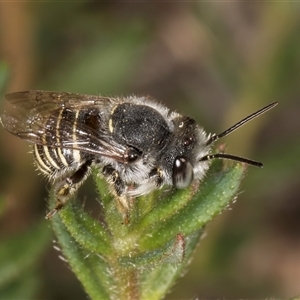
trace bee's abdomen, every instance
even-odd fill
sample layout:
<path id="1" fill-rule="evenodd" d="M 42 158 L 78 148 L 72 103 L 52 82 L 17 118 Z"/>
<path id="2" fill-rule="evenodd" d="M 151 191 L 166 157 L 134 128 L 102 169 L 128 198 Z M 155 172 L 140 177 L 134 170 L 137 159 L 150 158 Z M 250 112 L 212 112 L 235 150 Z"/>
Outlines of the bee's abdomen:
<path id="1" fill-rule="evenodd" d="M 34 151 L 35 163 L 39 170 L 45 174 L 50 176 L 54 173 L 74 165 L 75 162 L 79 162 L 78 159 L 79 152 L 75 157 L 73 154 L 74 150 L 50 147 L 51 146 L 40 145 L 34 144 Z"/>
<path id="2" fill-rule="evenodd" d="M 58 113 L 57 117 L 50 116 L 45 125 L 47 127 L 52 128 L 53 135 L 46 134 L 43 138 L 45 145 L 34 144 L 34 152 L 35 162 L 39 170 L 43 172 L 45 175 L 50 176 L 57 172 L 73 165 L 81 161 L 81 154 L 79 150 L 74 149 L 77 140 L 76 133 L 76 129 L 78 117 L 80 110 L 61 109 Z M 59 145 L 63 145 L 67 140 L 71 147 L 59 147 Z M 64 119 L 64 123 L 60 121 Z M 51 146 L 54 142 L 55 146 Z"/>

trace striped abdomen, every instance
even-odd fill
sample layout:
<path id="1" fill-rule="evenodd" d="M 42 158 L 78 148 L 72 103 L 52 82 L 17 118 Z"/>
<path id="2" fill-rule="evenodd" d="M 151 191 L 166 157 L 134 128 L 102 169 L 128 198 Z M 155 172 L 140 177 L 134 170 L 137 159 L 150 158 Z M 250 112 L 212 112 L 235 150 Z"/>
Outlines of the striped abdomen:
<path id="1" fill-rule="evenodd" d="M 49 117 L 45 125 L 46 130 L 44 135 L 42 137 L 45 143 L 44 145 L 36 144 L 34 146 L 34 152 L 35 162 L 39 170 L 45 174 L 50 176 L 59 171 L 69 167 L 80 163 L 81 159 L 81 154 L 79 150 L 73 149 L 76 144 L 77 137 L 76 132 L 78 117 L 80 113 L 80 110 L 61 109 L 61 110 L 53 112 Z M 57 147 L 62 143 L 66 144 L 67 141 L 71 147 L 67 148 Z"/>

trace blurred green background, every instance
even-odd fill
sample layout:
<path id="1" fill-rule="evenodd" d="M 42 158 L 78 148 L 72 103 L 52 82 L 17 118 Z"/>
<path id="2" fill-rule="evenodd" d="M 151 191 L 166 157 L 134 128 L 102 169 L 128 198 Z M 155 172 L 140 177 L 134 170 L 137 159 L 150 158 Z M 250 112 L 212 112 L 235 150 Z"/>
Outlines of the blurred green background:
<path id="1" fill-rule="evenodd" d="M 223 298 L 286 298 L 300 294 L 300 137 L 300 3 L 258 2 L 120 2 L 0 2 L 0 72 L 1 112 L 6 108 L 3 93 L 32 89 L 41 89 L 107 95 L 150 95 L 171 108 L 192 117 L 209 132 L 219 133 L 245 116 L 273 101 L 280 102 L 277 107 L 219 142 L 227 144 L 227 152 L 261 161 L 266 165 L 261 169 L 250 167 L 236 202 L 209 225 L 186 275 L 174 288 L 168 299 Z M 1 126 L 0 136 L 0 299 L 87 299 L 79 283 L 60 257 L 49 224 L 44 218 L 47 207 L 47 193 L 50 185 L 34 170 L 28 144 L 10 135 Z M 81 200 L 94 201 L 93 185 L 90 180 L 80 191 Z"/>

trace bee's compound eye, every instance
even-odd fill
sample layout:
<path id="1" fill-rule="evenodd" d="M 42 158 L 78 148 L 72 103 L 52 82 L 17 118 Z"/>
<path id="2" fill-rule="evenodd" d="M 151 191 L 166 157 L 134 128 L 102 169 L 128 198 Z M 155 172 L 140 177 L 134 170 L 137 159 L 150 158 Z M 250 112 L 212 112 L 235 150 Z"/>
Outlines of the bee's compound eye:
<path id="1" fill-rule="evenodd" d="M 193 167 L 191 163 L 184 157 L 183 156 L 179 156 L 175 158 L 175 159 L 173 167 L 173 172 L 172 177 L 173 181 L 173 185 L 178 188 L 181 189 L 188 187 L 191 183 L 193 179 Z"/>

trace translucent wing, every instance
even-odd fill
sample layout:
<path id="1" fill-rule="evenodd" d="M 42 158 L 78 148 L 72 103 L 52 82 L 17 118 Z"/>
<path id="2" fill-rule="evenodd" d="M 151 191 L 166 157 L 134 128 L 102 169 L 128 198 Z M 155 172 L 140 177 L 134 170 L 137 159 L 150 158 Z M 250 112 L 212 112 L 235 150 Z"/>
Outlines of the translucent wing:
<path id="1" fill-rule="evenodd" d="M 124 161 L 124 156 L 126 153 L 126 147 L 114 141 L 100 118 L 99 112 L 108 105 L 112 105 L 117 99 L 104 97 L 78 94 L 43 91 L 26 91 L 24 92 L 18 92 L 6 95 L 6 99 L 11 103 L 13 107 L 1 116 L 1 121 L 4 127 L 11 133 L 23 139 L 33 143 L 50 146 L 51 147 L 74 149 L 101 156 L 111 157 L 119 161 Z M 79 112 L 84 110 L 91 113 L 86 121 L 79 122 L 73 117 Z M 64 118 L 62 112 L 67 115 Z"/>
<path id="2" fill-rule="evenodd" d="M 64 92 L 57 92 L 38 90 L 34 90 L 32 91 L 17 92 L 8 94 L 4 97 L 13 105 L 22 108 L 28 111 L 36 108 L 40 111 L 47 110 L 51 110 L 63 107 L 76 108 L 85 106 L 98 105 L 103 106 L 104 103 L 113 100 L 113 98 L 104 97 L 93 95 L 88 95 L 72 93 Z"/>

